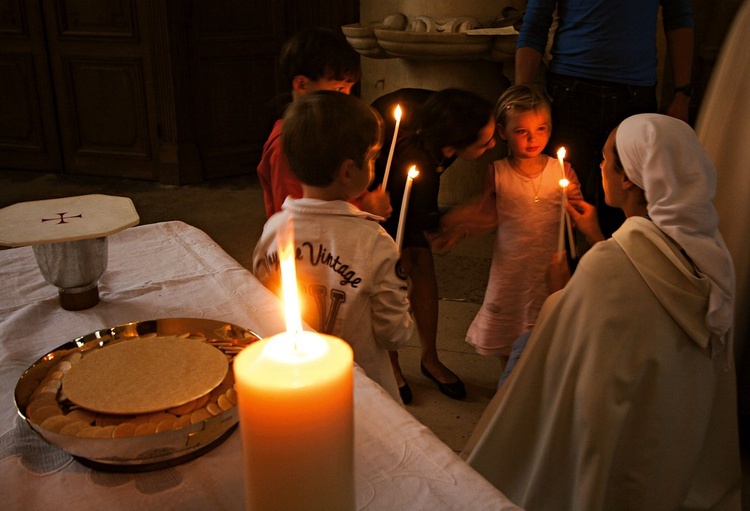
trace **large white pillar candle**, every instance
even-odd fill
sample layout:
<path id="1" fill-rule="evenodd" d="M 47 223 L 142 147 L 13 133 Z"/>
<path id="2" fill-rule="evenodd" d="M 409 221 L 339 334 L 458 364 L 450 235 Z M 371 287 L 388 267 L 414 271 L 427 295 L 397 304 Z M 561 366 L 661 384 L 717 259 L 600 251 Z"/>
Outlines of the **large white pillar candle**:
<path id="1" fill-rule="evenodd" d="M 298 509 L 327 511 L 342 510 L 351 511 L 355 508 L 353 444 L 353 355 L 351 347 L 339 338 L 307 331 L 291 333 L 286 332 L 252 344 L 241 352 L 234 360 L 235 387 L 237 392 L 244 460 L 247 509 L 254 511 Z"/>
<path id="2" fill-rule="evenodd" d="M 336 337 L 302 330 L 299 309 L 295 261 L 294 229 L 292 219 L 277 232 L 277 249 L 279 256 L 287 326 L 286 332 L 252 344 L 235 357 L 233 364 L 244 459 L 246 505 L 250 511 L 284 510 L 335 511 L 353 511 L 355 507 L 353 443 L 353 351 L 347 343 Z"/>

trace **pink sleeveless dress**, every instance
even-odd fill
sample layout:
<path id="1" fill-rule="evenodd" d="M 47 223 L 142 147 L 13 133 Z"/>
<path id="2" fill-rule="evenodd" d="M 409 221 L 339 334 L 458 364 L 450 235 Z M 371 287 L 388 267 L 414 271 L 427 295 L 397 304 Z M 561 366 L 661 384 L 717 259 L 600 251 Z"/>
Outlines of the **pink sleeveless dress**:
<path id="1" fill-rule="evenodd" d="M 513 169 L 506 159 L 495 161 L 493 166 L 498 224 L 488 284 L 482 306 L 469 328 L 466 339 L 481 355 L 506 356 L 510 353 L 512 343 L 522 334 L 530 330 L 534 324 L 542 304 L 548 295 L 545 279 L 545 272 L 553 253 L 557 251 L 561 211 L 562 189 L 559 184 L 562 174 L 558 159 L 548 158 L 545 168 L 536 176 L 526 176 Z M 565 174 L 570 183 L 566 191 L 569 198 L 581 199 L 580 184 L 570 165 L 566 164 Z"/>

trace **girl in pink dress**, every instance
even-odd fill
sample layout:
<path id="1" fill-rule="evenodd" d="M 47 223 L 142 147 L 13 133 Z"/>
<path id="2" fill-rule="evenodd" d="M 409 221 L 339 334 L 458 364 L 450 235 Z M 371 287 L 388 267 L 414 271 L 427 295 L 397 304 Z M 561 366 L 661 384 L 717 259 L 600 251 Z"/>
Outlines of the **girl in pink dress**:
<path id="1" fill-rule="evenodd" d="M 559 182 L 563 175 L 570 183 L 566 191 L 569 200 L 582 200 L 578 179 L 567 162 L 563 171 L 558 160 L 543 154 L 551 133 L 550 105 L 544 96 L 529 87 L 520 85 L 508 88 L 499 99 L 495 108 L 498 134 L 508 145 L 509 155 L 489 167 L 482 196 L 447 213 L 441 220 L 441 234 L 433 240 L 433 248 L 440 250 L 452 248 L 462 237 L 496 231 L 490 275 L 483 303 L 467 333 L 466 340 L 481 354 L 508 358 L 513 341 L 532 328 L 543 302 L 549 294 L 545 280 L 546 268 L 557 251 L 561 215 L 562 189 Z"/>

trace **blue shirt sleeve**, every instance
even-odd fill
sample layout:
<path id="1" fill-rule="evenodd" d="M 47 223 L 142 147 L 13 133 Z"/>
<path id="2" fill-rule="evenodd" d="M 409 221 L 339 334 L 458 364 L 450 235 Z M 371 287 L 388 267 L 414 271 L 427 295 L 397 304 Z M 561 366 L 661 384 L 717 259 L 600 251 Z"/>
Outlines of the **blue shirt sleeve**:
<path id="1" fill-rule="evenodd" d="M 661 0 L 660 3 L 662 6 L 662 14 L 664 31 L 669 32 L 676 29 L 683 28 L 694 28 L 694 19 L 691 4 L 689 0 Z"/>
<path id="2" fill-rule="evenodd" d="M 549 31 L 551 27 L 556 4 L 556 0 L 529 0 L 523 18 L 522 26 L 517 41 L 517 48 L 525 47 L 529 47 L 544 54 L 546 48 Z"/>
<path id="3" fill-rule="evenodd" d="M 667 33 L 676 29 L 693 27 L 693 18 L 690 0 L 528 0 L 516 48 L 528 47 L 544 55 L 548 46 L 549 34 L 557 8 L 557 25 L 550 51 L 552 57 L 548 64 L 551 72 L 567 76 L 637 86 L 653 86 L 657 81 L 657 20 L 661 4 L 663 25 Z"/>

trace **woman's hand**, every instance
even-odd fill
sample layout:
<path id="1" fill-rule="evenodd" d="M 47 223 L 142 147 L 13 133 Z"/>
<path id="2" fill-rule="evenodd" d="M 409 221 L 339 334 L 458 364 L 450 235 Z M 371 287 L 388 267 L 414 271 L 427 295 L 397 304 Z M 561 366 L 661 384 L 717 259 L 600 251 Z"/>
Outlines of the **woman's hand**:
<path id="1" fill-rule="evenodd" d="M 594 244 L 605 239 L 599 225 L 595 207 L 583 200 L 572 200 L 567 203 L 566 207 L 574 226 L 583 234 L 590 245 Z"/>

